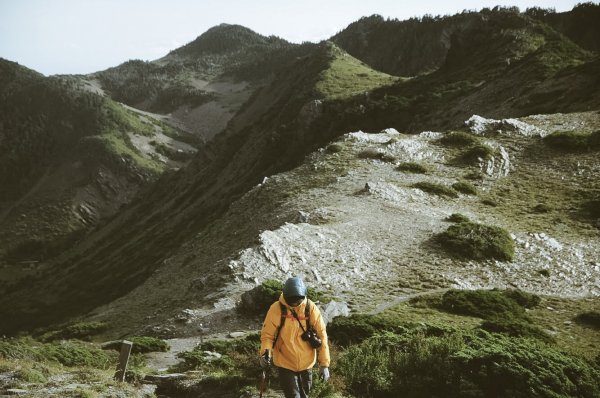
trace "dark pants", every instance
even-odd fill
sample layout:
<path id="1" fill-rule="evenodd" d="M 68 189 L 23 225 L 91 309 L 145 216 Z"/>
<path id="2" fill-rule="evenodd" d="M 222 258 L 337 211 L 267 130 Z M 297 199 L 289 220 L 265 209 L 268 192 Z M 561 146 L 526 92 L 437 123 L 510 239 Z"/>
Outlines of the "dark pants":
<path id="1" fill-rule="evenodd" d="M 279 372 L 280 382 L 286 398 L 307 398 L 312 384 L 312 369 L 299 372 L 295 372 L 284 368 L 278 368 Z"/>

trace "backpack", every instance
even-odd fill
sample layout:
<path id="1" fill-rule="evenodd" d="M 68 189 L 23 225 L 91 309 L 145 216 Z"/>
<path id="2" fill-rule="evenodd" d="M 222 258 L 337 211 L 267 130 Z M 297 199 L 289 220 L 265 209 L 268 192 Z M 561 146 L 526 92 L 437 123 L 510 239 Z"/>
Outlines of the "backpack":
<path id="1" fill-rule="evenodd" d="M 287 307 L 281 303 L 279 303 L 281 311 L 281 319 L 280 324 L 277 329 L 273 343 L 273 349 L 274 349 L 284 323 L 287 316 Z M 310 320 L 310 307 L 311 301 L 307 299 L 307 304 L 306 304 L 304 313 L 307 324 L 307 330 L 311 329 Z"/>

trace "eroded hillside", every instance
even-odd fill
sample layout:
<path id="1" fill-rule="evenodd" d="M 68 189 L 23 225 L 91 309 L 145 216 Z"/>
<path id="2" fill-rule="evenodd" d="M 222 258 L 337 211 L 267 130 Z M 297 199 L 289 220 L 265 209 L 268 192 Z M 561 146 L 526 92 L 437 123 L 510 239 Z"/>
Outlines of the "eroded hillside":
<path id="1" fill-rule="evenodd" d="M 467 145 L 452 147 L 439 141 L 450 132 L 424 132 L 418 135 L 400 134 L 392 128 L 378 134 L 358 132 L 346 134 L 337 141 L 311 155 L 296 169 L 268 178 L 234 203 L 222 219 L 181 248 L 180 253 L 165 260 L 165 266 L 141 287 L 110 305 L 96 311 L 96 318 L 108 321 L 124 318 L 144 325 L 149 320 L 135 315 L 145 313 L 144 308 L 156 308 L 149 322 L 165 326 L 145 330 L 166 335 L 183 332 L 177 322 L 180 312 L 170 312 L 178 303 L 194 311 L 193 322 L 183 329 L 194 335 L 198 324 L 211 325 L 211 331 L 220 332 L 247 325 L 245 320 L 229 319 L 241 294 L 267 279 L 284 279 L 290 275 L 301 275 L 313 286 L 350 305 L 355 312 L 380 311 L 415 294 L 454 287 L 467 289 L 509 287 L 561 297 L 599 296 L 599 255 L 597 220 L 585 212 L 585 205 L 600 188 L 594 176 L 600 166 L 597 151 L 565 153 L 547 146 L 541 137 L 558 130 L 594 131 L 600 127 L 600 113 L 584 113 L 531 116 L 524 120 L 492 121 L 481 118 L 471 119 L 472 138 L 494 150 L 488 159 L 476 158 L 464 163 L 454 161 L 470 149 Z M 446 219 L 457 212 L 476 222 L 501 227 L 509 231 L 517 245 L 513 261 L 484 260 L 478 261 L 453 256 L 445 251 L 433 238 L 453 224 Z M 457 195 L 447 196 L 426 192 L 413 186 L 424 181 L 447 187 Z M 454 191 L 451 186 L 466 181 L 476 189 L 471 195 Z M 422 165 L 427 172 L 399 171 L 407 163 Z"/>

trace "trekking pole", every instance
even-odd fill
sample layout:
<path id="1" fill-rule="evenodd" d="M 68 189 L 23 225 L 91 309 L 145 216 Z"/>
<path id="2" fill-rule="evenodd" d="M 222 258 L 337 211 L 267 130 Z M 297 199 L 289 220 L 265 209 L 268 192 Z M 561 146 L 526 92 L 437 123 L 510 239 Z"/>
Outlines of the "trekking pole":
<path id="1" fill-rule="evenodd" d="M 264 369 L 262 371 L 262 376 L 260 389 L 260 393 L 259 398 L 262 398 L 263 396 L 264 391 L 265 393 L 267 382 L 267 371 L 268 370 Z"/>
<path id="2" fill-rule="evenodd" d="M 267 361 L 268 365 L 268 366 L 262 369 L 261 383 L 260 388 L 260 393 L 259 398 L 263 398 L 263 393 L 266 391 L 268 382 L 268 378 L 271 362 L 270 353 L 269 355 L 269 350 L 266 350 L 264 355 Z"/>

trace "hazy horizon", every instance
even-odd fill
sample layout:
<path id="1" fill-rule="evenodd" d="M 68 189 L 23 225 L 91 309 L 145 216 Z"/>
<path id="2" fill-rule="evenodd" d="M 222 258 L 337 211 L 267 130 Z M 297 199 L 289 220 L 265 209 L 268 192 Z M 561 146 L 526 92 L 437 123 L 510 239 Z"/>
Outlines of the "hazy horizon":
<path id="1" fill-rule="evenodd" d="M 361 17 L 376 14 L 401 20 L 426 15 L 450 15 L 465 10 L 476 10 L 497 5 L 517 6 L 522 10 L 534 6 L 553 8 L 558 12 L 570 10 L 581 1 L 478 1 L 468 0 L 450 3 L 428 0 L 399 2 L 395 0 L 380 0 L 368 2 L 356 0 L 319 2 L 314 0 L 299 2 L 272 0 L 245 2 L 241 0 L 218 1 L 173 0 L 167 4 L 158 0 L 58 0 L 54 1 L 34 0 L 0 0 L 0 57 L 13 61 L 45 74 L 82 74 L 96 72 L 132 59 L 154 60 L 193 40 L 211 27 L 224 23 L 243 25 L 263 35 L 275 35 L 296 43 L 307 41 L 317 42 L 330 37 Z"/>

